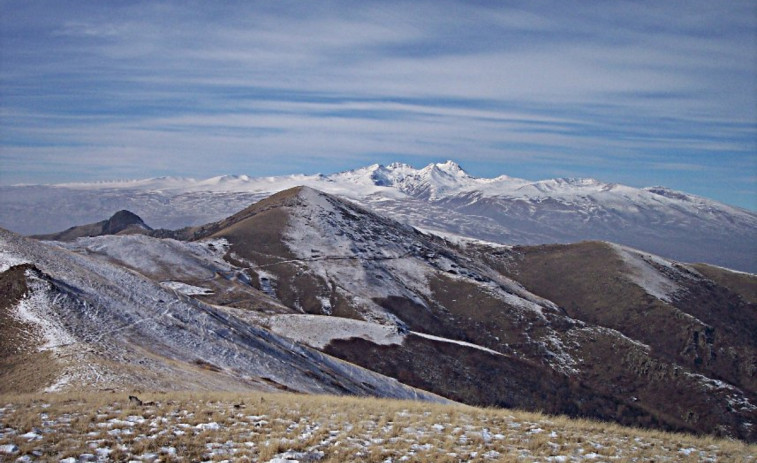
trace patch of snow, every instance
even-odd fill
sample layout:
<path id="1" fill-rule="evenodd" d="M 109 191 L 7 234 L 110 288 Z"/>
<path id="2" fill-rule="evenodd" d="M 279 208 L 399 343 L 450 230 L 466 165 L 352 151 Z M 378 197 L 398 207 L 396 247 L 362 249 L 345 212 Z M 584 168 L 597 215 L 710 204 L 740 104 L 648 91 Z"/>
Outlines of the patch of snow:
<path id="1" fill-rule="evenodd" d="M 3 445 L 0 445 L 0 453 L 7 454 L 11 454 L 19 452 L 19 447 L 13 444 L 7 444 Z"/>
<path id="2" fill-rule="evenodd" d="M 731 407 L 749 412 L 753 412 L 757 411 L 757 405 L 751 403 L 742 390 L 724 381 L 712 378 L 697 373 L 683 372 L 687 376 L 693 378 L 700 382 L 705 389 L 712 391 L 720 391 L 725 392 L 727 401 Z M 743 425 L 752 426 L 753 424 L 746 421 Z"/>
<path id="3" fill-rule="evenodd" d="M 542 346 L 546 351 L 547 355 L 545 356 L 548 363 L 556 370 L 568 374 L 576 374 L 580 371 L 576 367 L 578 362 L 570 355 L 564 345 L 563 341 L 557 335 L 546 335 L 543 339 Z"/>
<path id="4" fill-rule="evenodd" d="M 67 388 L 71 384 L 72 380 L 72 376 L 64 372 L 60 377 L 58 377 L 54 383 L 44 389 L 44 392 L 49 393 L 55 392 L 59 392 Z"/>
<path id="5" fill-rule="evenodd" d="M 290 315 L 276 315 L 269 318 L 270 327 L 273 332 L 318 349 L 323 349 L 331 342 L 335 340 L 345 340 L 353 338 L 360 338 L 381 345 L 397 345 L 402 343 L 404 336 L 398 332 L 398 327 L 357 320 L 320 315 L 294 314 Z"/>
<path id="6" fill-rule="evenodd" d="M 258 276 L 258 281 L 262 292 L 269 296 L 269 297 L 276 298 L 275 286 L 276 282 L 276 276 L 269 272 L 260 269 L 256 269 Z"/>
<path id="7" fill-rule="evenodd" d="M 51 242 L 51 244 L 106 260 L 112 260 L 153 278 L 167 280 L 211 280 L 217 273 L 226 274 L 234 273 L 235 268 L 223 259 L 229 247 L 229 243 L 224 239 L 211 239 L 194 242 L 186 242 L 165 238 L 161 239 L 142 235 L 110 235 L 95 237 L 79 238 L 73 242 Z"/>
<path id="8" fill-rule="evenodd" d="M 166 288 L 188 296 L 207 295 L 211 295 L 214 293 L 211 289 L 196 286 L 176 281 L 165 281 L 161 282 L 161 286 Z"/>
<path id="9" fill-rule="evenodd" d="M 629 267 L 631 271 L 629 275 L 634 283 L 638 285 L 651 295 L 665 302 L 671 303 L 675 294 L 682 289 L 676 282 L 656 268 L 651 264 L 653 263 L 662 268 L 665 268 L 679 275 L 680 272 L 676 270 L 671 262 L 656 256 L 638 251 L 624 246 L 614 244 L 610 244 Z"/>
<path id="10" fill-rule="evenodd" d="M 331 303 L 330 298 L 325 296 L 318 296 L 317 298 L 318 300 L 321 304 L 322 310 L 325 315 L 331 315 L 333 310 Z"/>
<path id="11" fill-rule="evenodd" d="M 706 264 L 711 267 L 712 267 L 732 273 L 742 275 L 748 276 L 757 277 L 757 273 L 752 273 L 744 271 L 735 270 L 730 268 L 725 267 L 712 264 Z"/>
<path id="12" fill-rule="evenodd" d="M 201 423 L 195 426 L 196 429 L 201 430 L 218 430 L 220 429 L 220 425 L 216 422 L 210 422 L 208 423 Z"/>
<path id="13" fill-rule="evenodd" d="M 492 354 L 500 356 L 506 356 L 500 352 L 475 344 L 463 341 L 455 340 L 414 331 L 410 331 L 410 335 L 411 334 L 424 338 L 435 341 L 455 344 L 483 351 Z"/>
<path id="14" fill-rule="evenodd" d="M 31 270 L 26 270 L 27 284 L 30 288 L 29 294 L 19 302 L 16 308 L 12 313 L 14 317 L 23 322 L 35 325 L 39 330 L 45 343 L 39 347 L 39 351 L 54 350 L 60 346 L 75 343 L 75 339 L 57 320 L 54 314 L 55 301 L 49 296 L 49 284 L 37 278 Z"/>
<path id="15" fill-rule="evenodd" d="M 415 229 L 426 235 L 436 236 L 458 246 L 479 245 L 495 248 L 512 249 L 514 245 L 509 245 L 475 238 L 443 230 L 439 230 L 416 226 Z"/>
<path id="16" fill-rule="evenodd" d="M 287 451 L 276 456 L 268 461 L 268 463 L 288 463 L 313 462 L 322 460 L 326 454 L 322 451 L 304 452 Z"/>
<path id="17" fill-rule="evenodd" d="M 32 431 L 31 431 L 24 434 L 19 436 L 19 437 L 27 439 L 30 441 L 42 439 L 42 435 L 39 434 Z"/>
<path id="18" fill-rule="evenodd" d="M 584 326 L 577 329 L 575 333 L 584 332 L 595 332 L 606 336 L 607 335 L 617 337 L 638 347 L 648 352 L 651 351 L 651 347 L 637 340 L 630 338 L 619 331 L 614 329 L 601 326 Z"/>
<path id="19" fill-rule="evenodd" d="M 5 250 L 0 249 L 0 273 L 4 272 L 12 267 L 23 264 L 30 263 L 29 260 L 16 255 Z"/>

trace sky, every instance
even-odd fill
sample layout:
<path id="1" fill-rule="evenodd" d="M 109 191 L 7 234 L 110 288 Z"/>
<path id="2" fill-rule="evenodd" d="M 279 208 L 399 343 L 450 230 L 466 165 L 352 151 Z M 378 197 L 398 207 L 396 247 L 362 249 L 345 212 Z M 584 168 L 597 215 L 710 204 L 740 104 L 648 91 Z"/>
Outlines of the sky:
<path id="1" fill-rule="evenodd" d="M 225 174 L 269 175 L 331 173 L 378 163 L 405 162 L 417 167 L 452 159 L 475 177 L 505 175 L 535 180 L 559 177 L 587 177 L 639 187 L 661 185 L 757 211 L 757 3 L 751 0 L 632 1 L 285 1 L 70 1 L 0 0 L 0 185 L 144 178 L 169 175 L 202 178 Z"/>

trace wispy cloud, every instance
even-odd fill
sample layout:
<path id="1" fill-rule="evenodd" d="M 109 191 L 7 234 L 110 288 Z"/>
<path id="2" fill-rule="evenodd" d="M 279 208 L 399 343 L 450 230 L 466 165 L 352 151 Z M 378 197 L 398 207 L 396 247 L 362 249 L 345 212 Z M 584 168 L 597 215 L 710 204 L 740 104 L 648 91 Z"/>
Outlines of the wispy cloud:
<path id="1" fill-rule="evenodd" d="M 731 203 L 757 209 L 754 181 L 744 180 L 743 169 L 757 173 L 757 49 L 757 6 L 748 1 L 690 1 L 684 7 L 668 2 L 464 2 L 460 1 L 320 2 L 168 2 L 49 2 L 3 1 L 0 21 L 0 183 L 172 174 L 202 176 L 224 173 L 277 174 L 296 170 L 328 172 L 395 159 L 421 163 L 454 157 L 475 174 L 505 173 L 525 177 L 544 177 L 566 172 L 643 185 L 673 181 L 672 188 L 706 192 Z M 701 189 L 706 182 L 723 187 Z"/>

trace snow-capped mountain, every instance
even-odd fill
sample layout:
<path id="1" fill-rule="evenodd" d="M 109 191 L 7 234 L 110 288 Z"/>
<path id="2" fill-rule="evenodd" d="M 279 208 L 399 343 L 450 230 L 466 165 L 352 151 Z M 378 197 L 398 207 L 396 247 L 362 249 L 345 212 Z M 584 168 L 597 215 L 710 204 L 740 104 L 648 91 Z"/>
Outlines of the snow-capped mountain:
<path id="1" fill-rule="evenodd" d="M 0 225 L 21 233 L 47 233 L 75 225 L 97 221 L 120 209 L 133 210 L 154 227 L 176 228 L 219 220 L 275 192 L 301 185 L 345 197 L 396 220 L 451 237 L 456 235 L 503 244 L 571 243 L 586 240 L 608 240 L 685 262 L 704 262 L 744 271 L 757 272 L 757 214 L 700 197 L 659 187 L 636 188 L 589 179 L 558 179 L 531 181 L 507 177 L 477 178 L 469 175 L 456 163 L 449 161 L 416 169 L 405 164 L 375 165 L 330 175 L 297 175 L 274 177 L 225 176 L 202 180 L 179 178 L 161 178 L 133 181 L 37 186 L 0 187 L 3 206 L 0 210 Z"/>

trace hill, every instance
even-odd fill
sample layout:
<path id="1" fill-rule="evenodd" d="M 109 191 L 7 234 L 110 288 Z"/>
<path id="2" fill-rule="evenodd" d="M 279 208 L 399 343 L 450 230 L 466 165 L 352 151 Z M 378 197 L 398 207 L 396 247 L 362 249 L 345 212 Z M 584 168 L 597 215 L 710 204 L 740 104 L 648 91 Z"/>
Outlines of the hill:
<path id="1" fill-rule="evenodd" d="M 64 231 L 50 234 L 34 235 L 31 237 L 42 240 L 71 241 L 81 237 L 87 237 L 107 235 L 126 234 L 145 234 L 153 229 L 149 228 L 138 215 L 126 210 L 121 210 L 106 220 L 90 224 L 82 225 L 71 227 Z"/>

